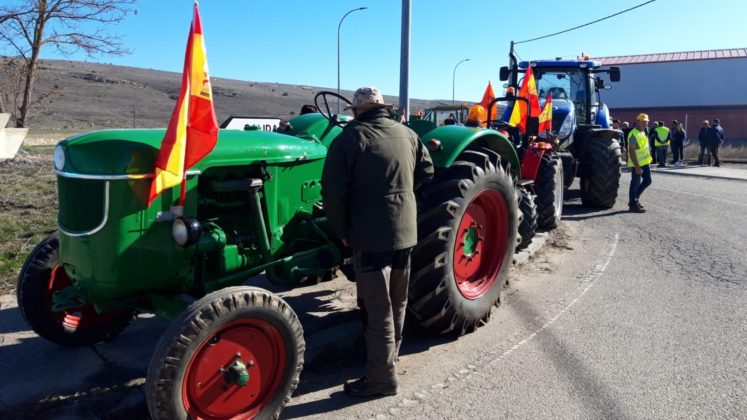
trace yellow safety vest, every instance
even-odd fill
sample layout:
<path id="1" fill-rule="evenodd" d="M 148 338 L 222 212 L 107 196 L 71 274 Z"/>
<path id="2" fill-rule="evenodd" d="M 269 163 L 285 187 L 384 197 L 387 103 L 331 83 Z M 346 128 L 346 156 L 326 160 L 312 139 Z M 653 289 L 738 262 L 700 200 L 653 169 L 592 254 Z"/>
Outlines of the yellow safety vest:
<path id="1" fill-rule="evenodd" d="M 670 131 L 668 127 L 658 127 L 655 129 L 656 135 L 655 142 L 655 146 L 666 146 L 670 145 L 669 135 Z"/>
<path id="2" fill-rule="evenodd" d="M 651 156 L 649 142 L 648 138 L 644 132 L 634 128 L 628 133 L 628 144 L 630 145 L 632 140 L 636 140 L 636 149 L 635 149 L 637 161 L 640 167 L 650 164 L 653 160 Z M 627 166 L 633 168 L 634 166 L 628 154 Z"/>

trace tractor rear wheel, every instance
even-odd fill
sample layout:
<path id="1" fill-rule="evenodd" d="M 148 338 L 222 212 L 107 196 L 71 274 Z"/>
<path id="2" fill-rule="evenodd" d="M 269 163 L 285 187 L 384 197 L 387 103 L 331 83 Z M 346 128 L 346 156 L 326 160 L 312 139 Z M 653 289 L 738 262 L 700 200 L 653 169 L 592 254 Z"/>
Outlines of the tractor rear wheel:
<path id="1" fill-rule="evenodd" d="M 278 418 L 297 386 L 303 365 L 304 342 L 302 327 L 296 315 L 287 303 L 269 291 L 253 287 L 230 287 L 209 294 L 191 304 L 170 326 L 159 341 L 149 366 L 145 389 L 149 411 L 153 419 L 222 418 Z"/>
<path id="2" fill-rule="evenodd" d="M 582 202 L 584 206 L 608 209 L 614 206 L 618 193 L 620 177 L 620 164 L 621 150 L 618 141 L 613 138 L 593 137 L 589 139 L 588 152 L 584 164 L 583 175 L 581 181 L 581 190 Z"/>
<path id="3" fill-rule="evenodd" d="M 538 225 L 538 217 L 537 206 L 535 202 L 536 197 L 531 191 L 526 188 L 520 188 L 516 191 L 519 197 L 518 203 L 518 207 L 522 217 L 518 227 L 518 232 L 520 240 L 516 247 L 517 251 L 526 248 L 531 242 L 536 232 Z"/>
<path id="4" fill-rule="evenodd" d="M 539 227 L 549 230 L 555 228 L 559 225 L 562 214 L 564 198 L 563 168 L 562 161 L 558 155 L 552 153 L 543 155 L 538 171 L 537 178 L 535 184 L 536 198 L 538 217 L 538 223 Z"/>
<path id="5" fill-rule="evenodd" d="M 105 312 L 98 313 L 92 304 L 57 312 L 52 311 L 54 293 L 73 284 L 59 263 L 59 241 L 57 232 L 50 235 L 35 247 L 25 262 L 19 275 L 17 286 L 17 300 L 22 315 L 33 331 L 42 337 L 57 344 L 69 347 L 82 346 L 108 340 L 122 332 L 134 319 L 136 311 L 128 309 L 115 309 Z"/>
<path id="6" fill-rule="evenodd" d="M 419 208 L 418 225 L 419 242 L 413 250 L 408 309 L 423 327 L 437 333 L 457 332 L 463 334 L 488 320 L 492 307 L 500 302 L 500 294 L 506 282 L 516 244 L 518 221 L 517 201 L 512 178 L 501 166 L 499 156 L 491 151 L 470 151 L 463 152 L 451 166 L 437 171 L 433 181 L 418 193 Z"/>

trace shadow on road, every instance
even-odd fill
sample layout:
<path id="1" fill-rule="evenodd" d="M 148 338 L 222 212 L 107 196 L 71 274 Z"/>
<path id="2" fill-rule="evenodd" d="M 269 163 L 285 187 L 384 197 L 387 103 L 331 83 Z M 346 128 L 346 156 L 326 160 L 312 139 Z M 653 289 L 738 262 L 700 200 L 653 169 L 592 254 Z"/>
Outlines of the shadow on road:
<path id="1" fill-rule="evenodd" d="M 538 343 L 537 347 L 545 354 L 546 359 L 551 361 L 557 371 L 563 373 L 562 378 L 568 378 L 571 383 L 569 387 L 574 390 L 574 396 L 580 402 L 580 406 L 585 407 L 588 418 L 606 418 L 627 419 L 634 418 L 625 409 L 616 396 L 614 391 L 595 371 L 593 364 L 585 359 L 583 354 L 575 354 L 564 341 L 553 333 L 551 328 L 544 328 L 534 337 Z M 525 325 L 532 329 L 536 329 L 541 327 L 542 320 L 546 318 L 543 314 L 544 310 L 538 311 L 532 303 L 523 299 L 520 294 L 513 294 L 510 307 L 522 320 Z"/>

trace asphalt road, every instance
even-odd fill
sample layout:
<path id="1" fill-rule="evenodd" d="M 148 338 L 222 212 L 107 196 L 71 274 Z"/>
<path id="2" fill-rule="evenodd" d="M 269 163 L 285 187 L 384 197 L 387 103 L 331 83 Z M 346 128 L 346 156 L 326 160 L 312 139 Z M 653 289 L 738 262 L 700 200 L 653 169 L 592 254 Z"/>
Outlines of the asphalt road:
<path id="1" fill-rule="evenodd" d="M 644 214 L 627 213 L 624 198 L 610 211 L 588 211 L 576 199 L 566 203 L 563 227 L 533 262 L 512 273 L 511 286 L 488 326 L 456 340 L 422 337 L 415 330 L 406 336 L 400 363 L 400 395 L 367 400 L 350 399 L 342 393 L 340 383 L 361 373 L 362 357 L 360 350 L 335 356 L 325 369 L 320 365 L 305 373 L 298 394 L 284 414 L 285 418 L 349 418 L 594 419 L 747 418 L 747 244 L 747 228 L 742 218 L 747 210 L 747 182 L 654 174 L 654 184 L 641 199 L 649 211 Z M 620 194 L 627 198 L 629 173 L 624 173 Z"/>
<path id="2" fill-rule="evenodd" d="M 644 214 L 627 213 L 625 205 L 629 175 L 624 173 L 617 207 L 603 211 L 585 210 L 573 196 L 566 202 L 564 221 L 530 262 L 511 272 L 509 289 L 487 325 L 464 337 L 435 337 L 407 327 L 400 362 L 400 395 L 376 399 L 353 399 L 343 394 L 341 384 L 362 374 L 364 354 L 355 312 L 354 286 L 344 279 L 286 291 L 277 290 L 301 316 L 310 349 L 300 385 L 282 418 L 551 419 L 592 419 L 747 418 L 747 258 L 747 229 L 741 219 L 747 208 L 747 171 L 737 170 L 722 174 L 745 178 L 741 181 L 708 178 L 719 168 L 695 168 L 686 176 L 654 172 L 654 184 L 641 200 L 649 210 Z M 151 317 L 140 320 L 115 340 L 79 349 L 64 349 L 37 337 L 23 322 L 11 296 L 0 296 L 0 418 L 105 419 L 138 419 L 147 417 L 142 384 L 150 356 L 167 323 Z M 338 350 L 326 350 L 330 341 L 338 341 Z"/>

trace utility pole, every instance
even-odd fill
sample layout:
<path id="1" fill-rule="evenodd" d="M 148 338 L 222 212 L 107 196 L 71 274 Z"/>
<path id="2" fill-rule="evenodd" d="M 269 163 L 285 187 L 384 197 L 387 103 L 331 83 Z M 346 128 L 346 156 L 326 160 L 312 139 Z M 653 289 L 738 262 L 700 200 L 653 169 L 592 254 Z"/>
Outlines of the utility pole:
<path id="1" fill-rule="evenodd" d="M 405 120 L 409 120 L 409 73 L 410 39 L 410 22 L 411 0 L 402 0 L 401 45 L 400 76 L 399 106 Z"/>

